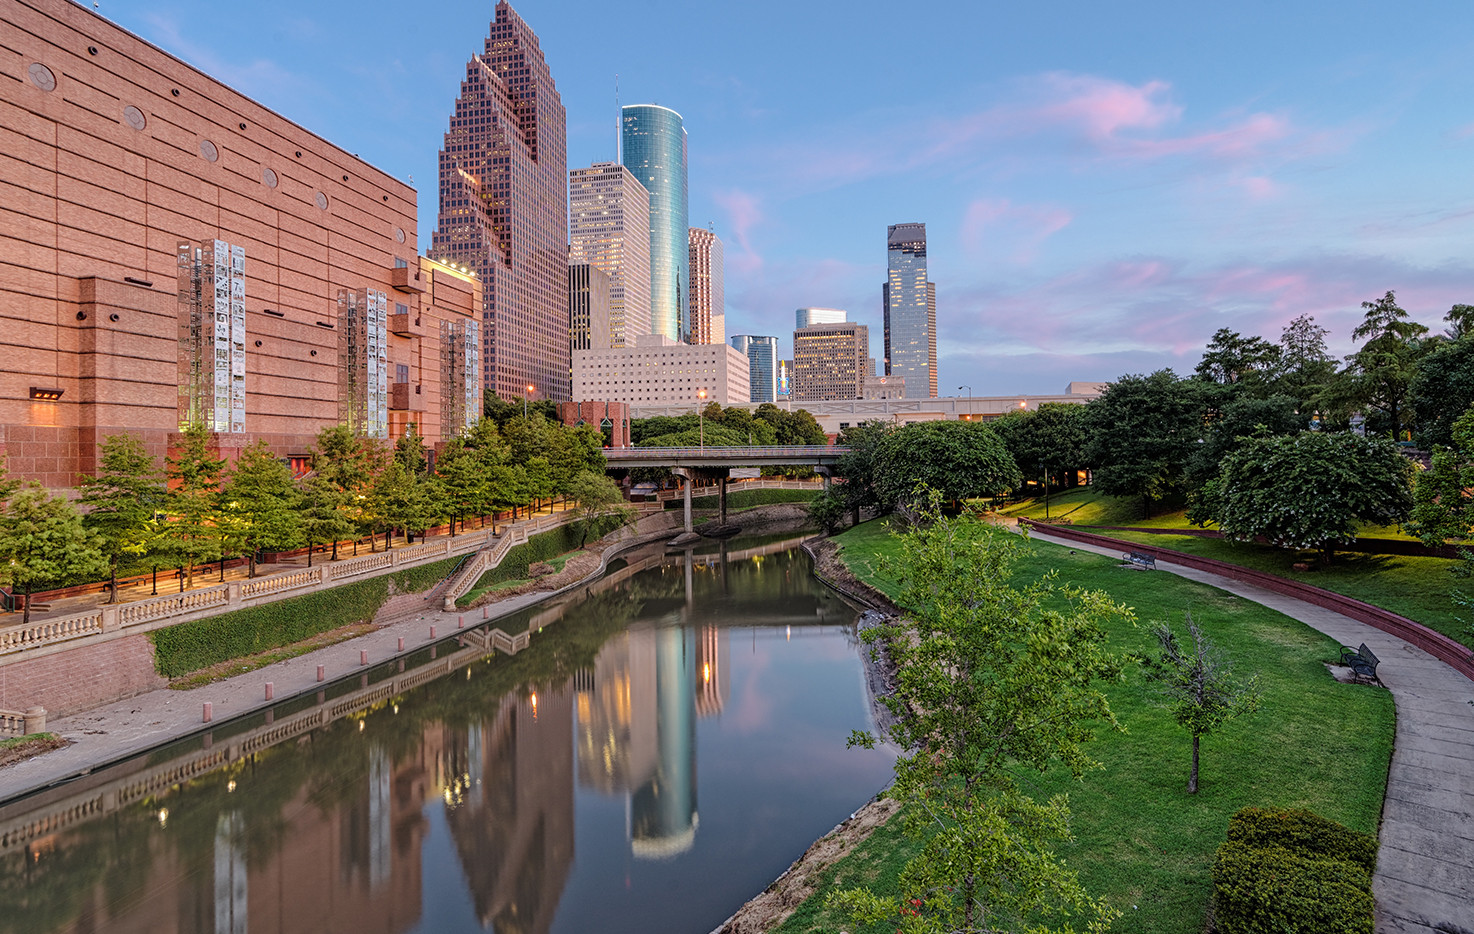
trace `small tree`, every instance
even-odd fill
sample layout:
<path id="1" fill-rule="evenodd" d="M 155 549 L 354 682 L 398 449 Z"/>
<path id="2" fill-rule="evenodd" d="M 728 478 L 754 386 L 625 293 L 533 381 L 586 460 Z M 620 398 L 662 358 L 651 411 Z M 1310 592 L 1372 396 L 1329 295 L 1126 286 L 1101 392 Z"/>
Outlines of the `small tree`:
<path id="1" fill-rule="evenodd" d="M 176 454 L 166 459 L 166 475 L 170 484 L 166 503 L 169 516 L 170 550 L 186 573 L 180 582 L 180 590 L 192 585 L 195 565 L 218 556 L 220 549 L 220 531 L 217 527 L 220 515 L 219 496 L 225 460 L 209 454 L 210 432 L 195 424 L 183 432 Z"/>
<path id="2" fill-rule="evenodd" d="M 833 535 L 842 523 L 845 516 L 849 510 L 845 501 L 835 487 L 831 487 L 809 503 L 807 511 L 810 518 L 819 523 L 827 535 Z"/>
<path id="3" fill-rule="evenodd" d="M 107 565 L 97 536 L 85 528 L 74 506 L 65 498 L 52 496 L 38 484 L 31 481 L 10 495 L 0 514 L 0 576 L 25 597 L 23 624 L 30 623 L 31 604 L 30 595 L 38 585 L 104 573 Z"/>
<path id="4" fill-rule="evenodd" d="M 1235 678 L 1231 668 L 1203 634 L 1189 613 L 1186 620 L 1190 645 L 1184 646 L 1166 623 L 1154 626 L 1152 631 L 1159 644 L 1160 656 L 1141 658 L 1149 680 L 1158 686 L 1177 722 L 1189 731 L 1192 741 L 1191 767 L 1187 788 L 1189 795 L 1198 792 L 1200 739 L 1235 717 L 1253 712 L 1257 707 L 1260 695 L 1256 676 L 1243 683 Z"/>
<path id="5" fill-rule="evenodd" d="M 571 484 L 569 496 L 577 502 L 581 536 L 579 546 L 583 548 L 600 517 L 617 513 L 621 526 L 629 521 L 631 512 L 624 504 L 623 496 L 617 484 L 604 474 L 586 470 L 578 473 Z"/>
<path id="6" fill-rule="evenodd" d="M 224 514 L 249 562 L 248 577 L 256 577 L 258 553 L 263 550 L 281 551 L 297 547 L 302 541 L 301 496 L 294 484 L 289 468 L 272 454 L 264 441 L 259 441 L 243 452 L 227 482 L 221 496 Z"/>
<path id="7" fill-rule="evenodd" d="M 151 521 L 164 502 L 165 492 L 160 471 L 137 438 L 126 433 L 106 436 L 101 449 L 99 469 L 96 475 L 81 480 L 79 502 L 88 508 L 83 524 L 98 534 L 101 548 L 108 564 L 109 586 L 109 603 L 115 603 L 118 597 L 117 576 L 119 564 L 125 555 L 137 557 L 146 554 L 152 539 Z"/>
<path id="8" fill-rule="evenodd" d="M 424 484 L 396 458 L 379 473 L 370 492 L 371 510 L 377 521 L 376 531 L 384 532 L 386 550 L 390 548 L 392 531 L 401 528 L 408 534 L 421 532 L 428 525 L 427 516 L 428 505 L 426 501 Z"/>
<path id="9" fill-rule="evenodd" d="M 1005 445 L 989 427 L 980 423 L 952 421 L 935 421 L 911 424 L 883 437 L 877 481 L 884 499 L 891 507 L 900 502 L 919 503 L 917 489 L 935 490 L 946 502 L 999 495 L 1020 485 L 1022 477 Z"/>

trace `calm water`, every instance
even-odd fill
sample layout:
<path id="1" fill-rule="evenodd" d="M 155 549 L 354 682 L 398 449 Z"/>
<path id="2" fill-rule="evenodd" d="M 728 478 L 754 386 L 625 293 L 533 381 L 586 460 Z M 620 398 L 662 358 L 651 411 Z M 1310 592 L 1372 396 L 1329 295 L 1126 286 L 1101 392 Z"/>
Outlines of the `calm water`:
<path id="1" fill-rule="evenodd" d="M 0 812 L 0 932 L 340 932 L 362 934 L 413 932 L 688 932 L 706 934 L 890 779 L 891 751 L 846 750 L 848 731 L 870 726 L 851 608 L 811 579 L 806 557 L 781 545 L 755 547 L 739 540 L 712 554 L 633 553 L 623 567 L 586 592 L 500 622 L 508 632 L 531 630 L 530 645 L 514 656 L 483 657 L 450 641 L 411 660 L 404 675 L 390 666 L 244 722 L 168 749 L 27 807 Z M 411 689 L 403 680 L 447 668 L 445 674 Z"/>

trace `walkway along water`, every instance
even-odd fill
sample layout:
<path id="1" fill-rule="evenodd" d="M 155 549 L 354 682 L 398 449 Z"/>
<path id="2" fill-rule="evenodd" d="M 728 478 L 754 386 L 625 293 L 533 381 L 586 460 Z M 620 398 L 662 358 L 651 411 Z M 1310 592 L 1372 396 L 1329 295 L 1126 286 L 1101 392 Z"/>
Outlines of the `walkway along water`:
<path id="1" fill-rule="evenodd" d="M 1204 559 L 1075 530 L 1027 523 L 1027 534 L 1045 541 L 1112 556 L 1129 551 L 1148 551 L 1157 557 L 1157 568 L 1213 586 L 1284 613 L 1348 646 L 1368 645 L 1381 661 L 1377 673 L 1396 701 L 1396 736 L 1382 815 L 1377 871 L 1373 880 L 1379 934 L 1471 934 L 1474 930 L 1474 708 L 1468 704 L 1474 693 L 1468 648 L 1451 649 L 1435 641 L 1428 644 L 1453 656 L 1445 662 L 1409 641 L 1329 608 L 1178 561 L 1202 564 Z"/>

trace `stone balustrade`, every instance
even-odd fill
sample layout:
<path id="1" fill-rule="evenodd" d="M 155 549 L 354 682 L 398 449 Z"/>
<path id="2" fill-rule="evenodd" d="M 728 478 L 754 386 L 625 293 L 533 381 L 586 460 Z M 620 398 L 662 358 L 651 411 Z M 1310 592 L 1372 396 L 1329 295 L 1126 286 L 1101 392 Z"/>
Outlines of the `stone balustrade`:
<path id="1" fill-rule="evenodd" d="M 19 651 L 32 646 L 73 639 L 103 632 L 103 613 L 96 609 L 65 617 L 32 622 L 28 625 L 17 626 L 0 632 L 0 654 Z"/>

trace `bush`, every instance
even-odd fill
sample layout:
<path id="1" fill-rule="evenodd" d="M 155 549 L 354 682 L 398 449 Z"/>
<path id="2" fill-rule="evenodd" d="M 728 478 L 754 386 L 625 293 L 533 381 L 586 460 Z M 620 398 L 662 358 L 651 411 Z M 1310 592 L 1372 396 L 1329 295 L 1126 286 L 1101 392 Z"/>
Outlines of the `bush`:
<path id="1" fill-rule="evenodd" d="M 1247 807 L 1237 812 L 1229 821 L 1227 841 L 1253 847 L 1279 847 L 1296 852 L 1349 862 L 1361 867 L 1369 874 L 1375 872 L 1377 853 L 1377 839 L 1372 835 L 1355 831 L 1305 809 L 1274 809 Z"/>
<path id="2" fill-rule="evenodd" d="M 527 542 L 511 548 L 498 566 L 487 571 L 478 579 L 471 591 L 488 589 L 491 585 L 511 580 L 519 580 L 533 577 L 529 569 L 534 563 L 547 561 L 560 555 L 578 549 L 582 535 L 578 523 L 571 523 L 530 537 Z M 600 538 L 619 527 L 623 523 L 618 515 L 596 517 L 589 535 L 591 541 Z"/>

